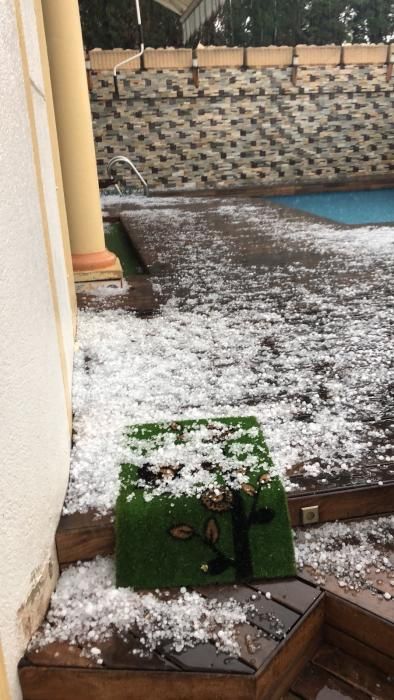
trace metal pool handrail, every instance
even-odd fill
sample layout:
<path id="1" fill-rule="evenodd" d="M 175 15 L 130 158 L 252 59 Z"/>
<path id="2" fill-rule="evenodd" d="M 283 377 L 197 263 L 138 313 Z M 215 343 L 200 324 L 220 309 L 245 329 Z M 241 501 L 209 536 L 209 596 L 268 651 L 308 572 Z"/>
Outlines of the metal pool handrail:
<path id="1" fill-rule="evenodd" d="M 112 179 L 112 171 L 115 165 L 122 162 L 130 168 L 138 178 L 142 184 L 145 196 L 149 196 L 149 188 L 147 183 L 137 168 L 130 159 L 125 156 L 120 155 L 118 156 L 114 156 L 109 162 L 107 168 L 108 176 Z M 122 193 L 118 185 L 115 186 L 121 195 Z"/>

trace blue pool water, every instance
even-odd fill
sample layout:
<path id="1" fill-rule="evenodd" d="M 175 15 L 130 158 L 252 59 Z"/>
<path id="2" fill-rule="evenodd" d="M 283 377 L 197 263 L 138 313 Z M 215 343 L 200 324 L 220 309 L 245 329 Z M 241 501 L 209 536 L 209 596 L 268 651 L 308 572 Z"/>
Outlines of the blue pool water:
<path id="1" fill-rule="evenodd" d="M 290 196 L 276 196 L 269 198 L 272 202 L 330 219 L 343 224 L 367 224 L 394 223 L 394 189 L 380 189 L 378 190 L 365 190 L 346 192 L 328 192 L 312 194 L 305 194 Z"/>

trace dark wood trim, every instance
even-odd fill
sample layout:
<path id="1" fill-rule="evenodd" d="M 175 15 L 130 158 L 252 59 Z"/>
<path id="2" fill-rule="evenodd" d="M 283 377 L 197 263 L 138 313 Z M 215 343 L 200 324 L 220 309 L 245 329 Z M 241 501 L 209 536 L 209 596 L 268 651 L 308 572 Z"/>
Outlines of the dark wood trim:
<path id="1" fill-rule="evenodd" d="M 114 552 L 115 544 L 115 534 L 112 514 L 103 516 L 90 511 L 83 514 L 78 513 L 62 516 L 60 520 L 56 535 L 56 544 L 59 563 L 62 566 L 80 560 L 86 560 L 91 559 L 98 555 L 105 556 Z"/>
<path id="2" fill-rule="evenodd" d="M 374 666 L 383 672 L 389 675 L 393 673 L 393 659 L 370 646 L 362 642 L 330 625 L 325 624 L 323 630 L 324 639 L 329 643 L 349 654 L 365 662 Z"/>
<path id="3" fill-rule="evenodd" d="M 288 500 L 289 512 L 292 526 L 301 526 L 301 508 L 315 505 L 319 506 L 319 523 L 375 515 L 382 515 L 394 512 L 394 482 L 390 481 L 382 486 L 373 485 L 344 489 L 333 489 L 322 491 L 288 494 Z"/>
<path id="4" fill-rule="evenodd" d="M 106 213 L 105 209 L 102 213 L 103 221 L 103 223 L 120 223 L 120 213 L 115 215 L 113 214 Z"/>
<path id="5" fill-rule="evenodd" d="M 290 687 L 293 681 L 305 665 L 313 656 L 321 642 L 325 607 L 324 594 L 322 594 L 310 608 L 306 615 L 302 616 L 288 635 L 260 669 L 256 677 L 256 697 L 260 700 L 279 700 Z"/>
<path id="6" fill-rule="evenodd" d="M 356 178 L 340 178 L 334 181 L 328 180 L 310 181 L 306 180 L 295 184 L 255 185 L 224 187 L 220 187 L 201 189 L 181 189 L 159 190 L 151 191 L 151 197 L 204 197 L 249 196 L 256 196 L 260 197 L 265 196 L 286 195 L 303 194 L 317 192 L 342 192 L 366 189 L 369 190 L 394 187 L 394 176 L 360 176 Z"/>
<path id="7" fill-rule="evenodd" d="M 394 625 L 385 619 L 362 608 L 357 604 L 328 592 L 326 592 L 325 605 L 325 620 L 326 624 L 353 638 L 367 647 L 371 647 L 381 654 L 390 658 L 394 661 Z"/>
<path id="8" fill-rule="evenodd" d="M 310 505 L 319 505 L 320 517 L 320 523 L 335 520 L 386 514 L 394 511 L 394 483 L 390 482 L 383 487 L 369 486 L 352 489 L 336 489 L 324 492 L 292 494 L 288 496 L 288 501 L 291 524 L 294 527 L 301 525 L 301 508 Z M 59 561 L 61 566 L 80 560 L 90 559 L 98 555 L 106 555 L 114 553 L 115 537 L 113 521 L 113 514 L 102 516 L 91 511 L 84 514 L 78 513 L 61 517 L 56 536 L 56 543 Z"/>
<path id="9" fill-rule="evenodd" d="M 191 672 L 150 672 L 101 669 L 90 669 L 20 665 L 19 676 L 24 700 L 110 700 L 137 700 L 158 698 L 165 700 L 216 700 L 256 700 L 253 677 L 235 674 L 229 675 L 219 673 L 199 674 Z"/>
<path id="10" fill-rule="evenodd" d="M 317 698 L 329 698 L 353 700 L 371 700 L 371 695 L 364 692 L 348 682 L 336 676 L 332 673 L 321 667 L 311 662 L 304 667 L 292 686 L 292 690 L 297 696 L 303 700 L 317 700 Z"/>
<path id="11" fill-rule="evenodd" d="M 331 677 L 347 684 L 358 691 L 363 693 L 367 693 L 369 699 L 377 694 L 381 698 L 390 697 L 393 690 L 393 685 L 386 675 L 376 668 L 355 657 L 331 645 L 324 643 L 317 651 L 312 660 L 313 667 L 325 671 Z"/>

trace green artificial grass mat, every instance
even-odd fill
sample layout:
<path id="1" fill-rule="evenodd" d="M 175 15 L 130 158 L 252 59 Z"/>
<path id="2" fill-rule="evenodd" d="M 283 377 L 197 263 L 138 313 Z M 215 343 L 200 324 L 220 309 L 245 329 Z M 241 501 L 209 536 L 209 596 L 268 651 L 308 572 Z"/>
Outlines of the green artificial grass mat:
<path id="1" fill-rule="evenodd" d="M 118 257 L 121 263 L 124 274 L 127 277 L 137 274 L 141 274 L 143 270 L 138 257 L 132 245 L 126 232 L 121 224 L 109 224 L 105 226 L 105 237 L 106 247 Z"/>
<path id="2" fill-rule="evenodd" d="M 116 580 L 118 586 L 130 586 L 137 589 L 203 585 L 215 583 L 247 582 L 254 579 L 293 576 L 295 572 L 294 549 L 285 493 L 279 477 L 270 475 L 272 462 L 264 439 L 254 416 L 182 421 L 163 424 L 156 423 L 133 426 L 128 433 L 130 444 L 140 446 L 140 465 L 123 464 L 120 476 L 121 486 L 116 506 Z M 213 481 L 208 484 L 200 483 L 196 492 L 175 495 L 186 465 L 164 463 L 163 467 L 152 467 L 149 459 L 169 436 L 176 446 L 193 439 L 193 432 L 202 430 L 210 436 L 223 457 L 223 464 L 236 463 L 245 483 L 233 486 L 231 469 L 221 468 L 220 460 L 215 463 L 203 462 L 203 467 Z M 171 482 L 172 493 L 166 491 L 165 478 Z"/>

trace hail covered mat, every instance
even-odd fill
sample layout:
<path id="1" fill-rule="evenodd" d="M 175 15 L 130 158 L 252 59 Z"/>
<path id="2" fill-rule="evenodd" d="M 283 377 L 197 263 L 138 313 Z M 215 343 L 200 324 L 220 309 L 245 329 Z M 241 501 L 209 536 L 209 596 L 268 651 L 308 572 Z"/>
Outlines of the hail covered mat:
<path id="1" fill-rule="evenodd" d="M 116 506 L 116 559 L 117 585 L 139 588 L 153 588 L 235 582 L 295 575 L 293 544 L 285 493 L 279 478 L 270 474 L 272 462 L 262 434 L 254 417 L 234 417 L 137 425 L 129 429 L 128 438 L 131 463 L 122 465 L 120 491 Z"/>

